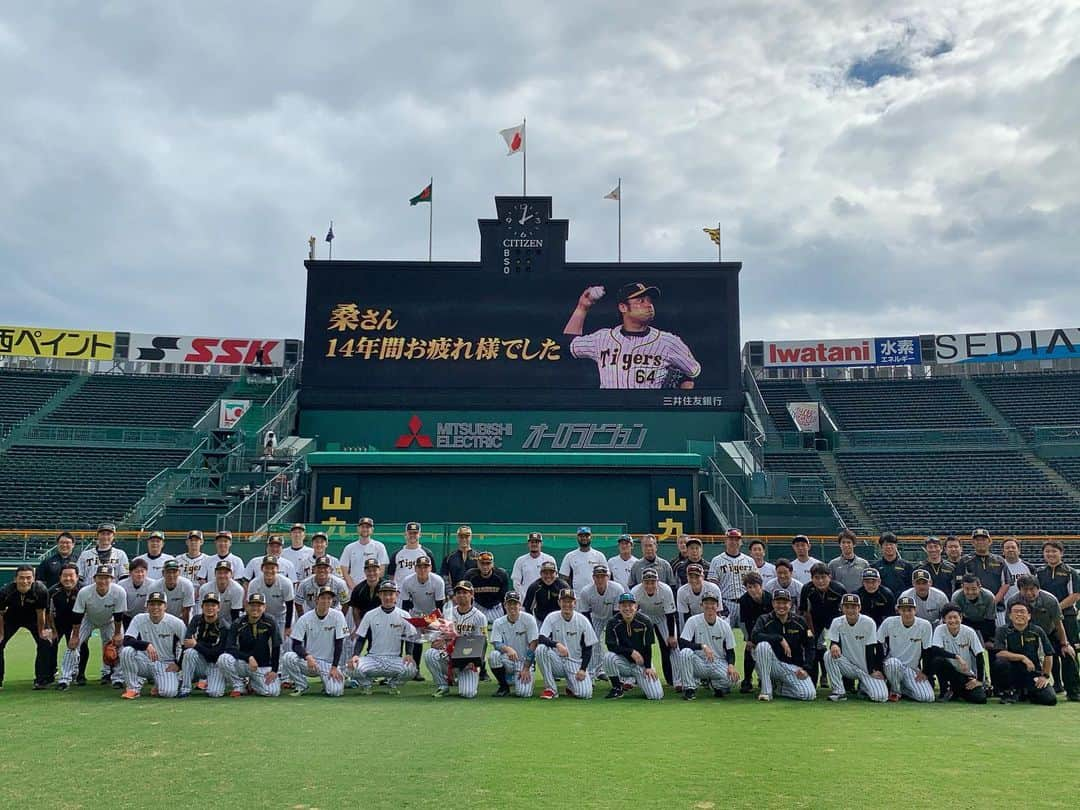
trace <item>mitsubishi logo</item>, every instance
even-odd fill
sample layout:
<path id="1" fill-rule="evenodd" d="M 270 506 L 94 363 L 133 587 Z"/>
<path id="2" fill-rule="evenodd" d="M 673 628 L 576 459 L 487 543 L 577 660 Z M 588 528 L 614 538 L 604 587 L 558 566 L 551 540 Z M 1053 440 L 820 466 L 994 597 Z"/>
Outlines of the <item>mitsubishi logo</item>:
<path id="1" fill-rule="evenodd" d="M 410 447 L 415 442 L 420 448 L 433 448 L 432 438 L 428 435 L 419 433 L 423 426 L 423 424 L 420 418 L 414 414 L 410 419 L 407 426 L 410 433 L 400 435 L 395 442 L 395 448 L 402 449 Z"/>

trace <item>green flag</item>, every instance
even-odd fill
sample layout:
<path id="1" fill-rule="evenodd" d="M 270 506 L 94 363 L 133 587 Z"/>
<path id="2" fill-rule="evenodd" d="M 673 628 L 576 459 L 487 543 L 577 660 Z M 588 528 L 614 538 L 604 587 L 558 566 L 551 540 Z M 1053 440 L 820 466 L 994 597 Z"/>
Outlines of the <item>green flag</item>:
<path id="1" fill-rule="evenodd" d="M 432 199 L 432 184 L 429 183 L 421 192 L 409 200 L 410 205 L 414 206 L 420 203 L 431 203 Z"/>

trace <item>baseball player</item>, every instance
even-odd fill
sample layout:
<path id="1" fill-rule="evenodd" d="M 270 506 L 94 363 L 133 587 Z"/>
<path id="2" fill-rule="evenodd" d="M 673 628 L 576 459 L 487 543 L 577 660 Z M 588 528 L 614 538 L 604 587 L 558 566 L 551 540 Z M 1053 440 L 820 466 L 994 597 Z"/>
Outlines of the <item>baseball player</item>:
<path id="1" fill-rule="evenodd" d="M 230 647 L 218 658 L 218 665 L 232 681 L 231 698 L 244 696 L 246 687 L 256 694 L 267 697 L 280 696 L 281 682 L 278 677 L 277 668 L 281 653 L 282 639 L 281 631 L 277 623 L 265 616 L 266 599 L 260 592 L 247 595 L 245 616 L 234 625 L 230 634 Z"/>
<path id="2" fill-rule="evenodd" d="M 653 621 L 637 615 L 637 604 L 633 594 L 625 591 L 618 596 L 618 613 L 609 620 L 603 630 L 607 652 L 603 658 L 604 669 L 611 684 L 611 688 L 605 699 L 617 699 L 624 696 L 627 686 L 623 678 L 634 678 L 648 700 L 659 700 L 663 699 L 663 689 L 658 676 L 652 665 L 652 650 L 655 638 Z"/>
<path id="3" fill-rule="evenodd" d="M 600 388 L 636 389 L 682 388 L 691 389 L 702 368 L 680 337 L 652 326 L 655 316 L 654 300 L 660 297 L 659 288 L 636 281 L 621 287 L 618 292 L 617 305 L 622 325 L 602 328 L 588 335 L 582 335 L 587 313 L 606 293 L 602 286 L 589 287 L 581 295 L 563 330 L 564 334 L 573 336 L 570 342 L 571 357 L 593 360 L 598 367 Z"/>
<path id="4" fill-rule="evenodd" d="M 125 593 L 126 605 L 123 621 L 124 629 L 128 626 L 135 615 L 145 612 L 146 600 L 148 593 L 154 590 L 153 583 L 147 576 L 148 568 L 147 562 L 143 559 L 135 559 L 131 564 L 129 576 L 118 583 Z"/>
<path id="5" fill-rule="evenodd" d="M 791 560 L 792 576 L 806 586 L 810 583 L 812 567 L 822 562 L 810 555 L 810 541 L 806 536 L 801 534 L 794 537 L 791 543 L 795 559 Z"/>
<path id="6" fill-rule="evenodd" d="M 793 612 L 791 595 L 785 588 L 777 588 L 771 595 L 772 611 L 759 617 L 751 632 L 750 641 L 754 646 L 754 660 L 758 670 L 760 687 L 758 700 L 767 702 L 772 700 L 773 690 L 777 689 L 782 697 L 807 701 L 816 699 L 815 682 L 809 671 L 816 660 L 816 643 L 804 620 Z"/>
<path id="7" fill-rule="evenodd" d="M 766 547 L 763 541 L 756 539 L 748 543 L 748 553 L 754 561 L 756 568 L 756 572 L 761 576 L 763 583 L 767 583 L 771 580 L 776 578 L 776 569 L 774 564 L 766 561 Z"/>
<path id="8" fill-rule="evenodd" d="M 71 640 L 74 627 L 74 606 L 79 591 L 77 566 L 73 562 L 63 565 L 59 572 L 58 583 L 49 590 L 49 608 L 45 615 L 47 627 L 50 631 L 50 648 L 49 671 L 51 676 L 56 672 L 59 648 L 62 643 L 67 644 Z M 80 657 L 80 663 L 75 680 L 76 685 L 86 685 L 85 670 L 88 652 Z M 70 685 L 57 683 L 57 689 L 64 690 Z"/>
<path id="9" fill-rule="evenodd" d="M 381 600 L 378 590 L 378 586 L 381 581 L 381 566 L 375 559 L 371 558 L 364 563 L 364 577 L 351 591 L 348 605 L 350 609 L 349 614 L 350 626 L 358 627 L 364 615 L 369 611 L 380 606 Z"/>
<path id="10" fill-rule="evenodd" d="M 436 610 L 442 611 L 446 598 L 445 582 L 439 575 L 432 573 L 432 560 L 426 557 L 421 557 L 416 560 L 413 574 L 405 580 L 398 596 L 401 601 L 401 608 L 412 617 L 428 616 Z M 414 662 L 420 662 L 422 653 L 422 641 L 408 642 L 407 652 Z M 418 670 L 412 676 L 413 680 L 420 681 L 425 680 Z"/>
<path id="11" fill-rule="evenodd" d="M 539 579 L 541 564 L 546 561 L 556 562 L 553 556 L 542 551 L 543 541 L 542 533 L 535 531 L 529 533 L 527 541 L 528 552 L 518 557 L 515 561 L 511 574 L 511 579 L 514 589 L 520 593 L 525 593 L 533 583 Z"/>
<path id="12" fill-rule="evenodd" d="M 216 592 L 208 592 L 201 601 L 200 615 L 196 616 L 188 626 L 182 643 L 180 687 L 177 697 L 186 699 L 192 691 L 193 680 L 205 679 L 205 691 L 208 697 L 217 698 L 224 696 L 226 688 L 226 676 L 218 664 L 218 660 L 227 647 L 229 628 L 221 619 L 221 602 Z"/>
<path id="13" fill-rule="evenodd" d="M 708 564 L 703 558 L 703 548 L 701 540 L 695 537 L 680 537 L 678 541 L 682 545 L 683 552 L 671 563 L 673 573 L 680 586 L 687 584 L 686 568 L 691 564 L 699 565 L 708 572 Z"/>
<path id="14" fill-rule="evenodd" d="M 869 565 L 869 561 L 855 554 L 855 548 L 856 534 L 849 529 L 845 528 L 838 534 L 838 542 L 841 554 L 827 563 L 833 580 L 844 587 L 846 592 L 855 592 L 861 585 L 861 574 Z"/>
<path id="15" fill-rule="evenodd" d="M 1068 638 L 1063 623 L 1063 614 L 1057 599 L 1052 593 L 1040 589 L 1038 578 L 1029 574 L 1022 574 L 1014 581 L 1019 591 L 1008 603 L 1009 608 L 1013 603 L 1021 602 L 1028 606 L 1031 616 L 1031 624 L 1042 629 L 1054 647 L 1054 661 L 1061 676 L 1058 680 L 1059 688 L 1055 689 L 1055 693 L 1067 693 L 1070 701 L 1076 701 L 1080 696 L 1080 679 L 1077 672 L 1076 652 Z"/>
<path id="16" fill-rule="evenodd" d="M 113 582 L 113 567 L 102 564 L 94 573 L 91 584 L 80 589 L 73 608 L 73 625 L 62 661 L 60 679 L 61 689 L 66 689 L 75 677 L 80 668 L 80 654 L 95 629 L 99 630 L 104 644 L 106 637 L 118 645 L 123 641 L 123 618 L 126 608 L 126 598 L 124 590 Z M 123 676 L 119 667 L 113 667 L 110 676 L 114 689 L 123 686 Z"/>
<path id="17" fill-rule="evenodd" d="M 215 554 L 206 556 L 197 575 L 198 584 L 202 585 L 213 580 L 215 567 L 218 562 L 228 562 L 232 570 L 234 579 L 239 579 L 243 576 L 245 569 L 244 564 L 240 557 L 235 554 L 231 553 L 232 535 L 229 530 L 220 530 L 215 537 Z"/>
<path id="18" fill-rule="evenodd" d="M 363 578 L 364 563 L 369 559 L 376 560 L 384 572 L 389 567 L 390 561 L 385 545 L 373 537 L 374 521 L 367 516 L 358 520 L 358 539 L 346 545 L 342 552 L 340 563 L 344 578 L 350 590 Z M 409 523 L 406 527 L 414 526 L 417 537 L 419 536 L 419 524 Z"/>
<path id="19" fill-rule="evenodd" d="M 669 562 L 658 555 L 658 542 L 656 536 L 651 534 L 647 534 L 642 537 L 642 558 L 631 567 L 630 584 L 631 589 L 642 582 L 642 574 L 644 570 L 650 568 L 655 570 L 659 577 L 659 581 L 667 585 L 673 592 L 677 592 L 680 585 Z"/>
<path id="20" fill-rule="evenodd" d="M 631 589 L 638 606 L 638 615 L 652 621 L 654 625 L 654 632 L 660 644 L 662 667 L 666 681 L 671 687 L 676 685 L 671 660 L 672 653 L 678 648 L 677 612 L 674 595 L 669 586 L 659 581 L 659 576 L 654 569 L 646 569 L 643 573 L 643 581 Z"/>
<path id="21" fill-rule="evenodd" d="M 16 569 L 15 580 L 0 589 L 0 687 L 2 687 L 4 672 L 4 651 L 9 641 L 21 628 L 25 628 L 33 638 L 36 646 L 34 689 L 46 689 L 53 677 L 51 647 L 51 638 L 46 617 L 49 607 L 49 593 L 45 585 L 34 580 L 34 568 L 29 565 L 21 565 Z"/>
<path id="22" fill-rule="evenodd" d="M 941 622 L 934 631 L 932 640 L 935 651 L 932 667 L 941 687 L 940 702 L 947 702 L 957 695 L 967 703 L 986 704 L 987 698 L 982 679 L 975 674 L 980 670 L 984 648 L 977 632 L 972 628 L 962 624 L 962 611 L 953 603 L 942 609 Z"/>
<path id="23" fill-rule="evenodd" d="M 134 560 L 141 559 L 146 561 L 149 580 L 160 580 L 163 576 L 163 567 L 166 562 L 176 559 L 172 555 L 164 553 L 165 535 L 160 531 L 152 531 L 147 540 L 147 552 L 134 558 Z"/>
<path id="24" fill-rule="evenodd" d="M 473 587 L 467 580 L 455 584 L 453 591 L 454 602 L 446 616 L 458 636 L 484 636 L 488 627 L 485 615 L 473 605 Z M 431 646 L 423 655 L 423 660 L 436 685 L 434 697 L 441 698 L 449 694 L 450 663 L 451 659 L 447 650 L 448 644 L 444 638 L 438 638 L 432 642 Z M 476 697 L 479 681 L 479 669 L 476 664 L 470 663 L 455 673 L 459 697 L 470 698 Z"/>
<path id="25" fill-rule="evenodd" d="M 318 676 L 322 681 L 325 695 L 329 697 L 341 697 L 344 692 L 344 676 L 337 664 L 342 658 L 344 642 L 349 633 L 345 618 L 341 612 L 332 606 L 337 597 L 334 587 L 322 586 L 317 593 L 315 609 L 304 614 L 297 620 L 290 638 L 292 649 L 283 653 L 281 661 L 282 677 L 293 684 L 293 696 L 300 697 L 309 689 L 308 676 Z"/>
<path id="26" fill-rule="evenodd" d="M 458 526 L 456 534 L 457 542 L 457 549 L 443 558 L 439 573 L 444 580 L 449 583 L 455 583 L 464 580 L 468 570 L 478 566 L 478 553 L 473 549 L 471 544 L 473 533 L 471 528 L 467 525 Z"/>
<path id="27" fill-rule="evenodd" d="M 676 593 L 676 606 L 680 621 L 680 626 L 684 626 L 691 616 L 703 613 L 702 601 L 705 595 L 712 594 L 721 599 L 721 593 L 718 585 L 704 580 L 704 570 L 702 566 L 697 564 L 691 564 L 687 568 L 688 583 L 680 587 Z"/>
<path id="28" fill-rule="evenodd" d="M 953 565 L 954 571 L 954 582 L 953 593 L 959 590 L 961 578 L 963 573 L 959 568 L 964 556 L 962 542 L 954 535 L 947 535 L 943 543 L 944 553 L 944 558 Z"/>
<path id="29" fill-rule="evenodd" d="M 929 535 L 924 542 L 925 560 L 917 565 L 931 574 L 931 585 L 941 591 L 951 598 L 956 586 L 955 569 L 954 564 L 942 556 L 942 545 L 939 538 Z"/>
<path id="30" fill-rule="evenodd" d="M 298 571 L 290 560 L 280 556 L 283 549 L 282 538 L 278 535 L 270 535 L 267 540 L 264 553 L 254 556 L 247 564 L 242 575 L 238 578 L 240 582 L 245 584 L 259 578 L 261 574 L 262 562 L 267 555 L 277 557 L 278 573 L 287 578 L 296 585 L 300 580 Z"/>
<path id="31" fill-rule="evenodd" d="M 949 597 L 943 592 L 932 586 L 932 577 L 929 571 L 920 568 L 915 570 L 912 578 L 913 586 L 902 592 L 900 598 L 908 597 L 914 600 L 916 607 L 916 616 L 929 621 L 932 627 L 936 627 L 940 619 L 941 610 L 950 603 Z"/>
<path id="32" fill-rule="evenodd" d="M 974 552 L 962 558 L 956 569 L 956 574 L 961 577 L 965 574 L 970 573 L 978 577 L 982 586 L 994 594 L 996 608 L 995 621 L 998 627 L 1005 625 L 1005 599 L 1012 583 L 1012 576 L 1004 558 L 999 555 L 991 553 L 991 537 L 986 529 L 976 528 L 971 535 Z"/>
<path id="33" fill-rule="evenodd" d="M 71 533 L 65 531 L 60 533 L 56 539 L 56 551 L 41 561 L 38 565 L 35 572 L 35 579 L 43 584 L 50 590 L 59 583 L 61 569 L 66 565 L 71 564 L 76 565 L 77 572 L 78 555 L 74 551 L 75 540 Z"/>
<path id="34" fill-rule="evenodd" d="M 540 567 L 540 578 L 528 588 L 523 606 L 525 610 L 534 616 L 538 622 L 542 623 L 549 614 L 557 610 L 559 606 L 559 593 L 569 588 L 569 584 L 563 579 L 558 576 L 556 565 L 554 561 L 544 561 Z"/>
<path id="35" fill-rule="evenodd" d="M 1021 559 L 1019 541 L 1015 538 L 1007 538 L 1002 542 L 1001 555 L 1012 577 L 1010 587 L 1005 596 L 1006 610 L 1007 611 L 1009 601 L 1018 594 L 1017 579 L 1021 576 L 1035 574 L 1034 569 L 1028 563 Z"/>
<path id="36" fill-rule="evenodd" d="M 190 619 L 191 611 L 195 604 L 195 594 L 193 584 L 180 576 L 180 564 L 173 558 L 163 565 L 163 579 L 150 583 L 150 591 L 159 591 L 165 594 L 167 602 L 167 612 L 180 619 L 186 626 Z"/>
<path id="37" fill-rule="evenodd" d="M 318 531 L 314 533 L 312 537 L 312 549 L 313 555 L 312 560 L 319 557 L 328 557 L 331 562 L 331 573 L 344 579 L 345 577 L 340 561 L 328 552 L 328 538 L 325 532 Z M 301 578 L 305 578 L 313 573 L 313 568 L 303 572 Z M 385 570 L 385 566 L 381 565 L 381 570 Z"/>
<path id="38" fill-rule="evenodd" d="M 1067 638 L 1076 650 L 1080 644 L 1080 630 L 1077 623 L 1077 609 L 1076 604 L 1080 599 L 1080 576 L 1075 569 L 1062 563 L 1064 547 L 1060 541 L 1052 540 L 1044 543 L 1042 549 L 1045 566 L 1039 569 L 1036 575 L 1040 588 L 1054 595 L 1058 600 L 1062 615 L 1062 624 Z M 1060 667 L 1059 656 L 1055 656 L 1053 673 L 1056 685 L 1060 686 L 1064 684 Z M 1066 692 L 1071 694 L 1066 686 Z"/>
<path id="39" fill-rule="evenodd" d="M 80 583 L 84 585 L 91 583 L 98 568 L 102 565 L 106 565 L 111 568 L 114 580 L 118 581 L 128 575 L 129 561 L 126 552 L 113 546 L 116 528 L 113 523 L 102 523 L 97 528 L 95 547 L 87 549 L 80 554 L 77 564 L 80 572 Z"/>
<path id="40" fill-rule="evenodd" d="M 331 571 L 332 564 L 328 557 L 319 557 L 313 561 L 314 573 L 299 583 L 294 590 L 295 615 L 298 617 L 314 609 L 321 589 L 330 588 L 335 595 L 331 605 L 332 609 L 343 610 L 343 606 L 349 604 L 350 592 L 344 579 L 333 575 Z"/>
<path id="41" fill-rule="evenodd" d="M 888 589 L 894 594 L 898 594 L 910 587 L 915 566 L 901 557 L 896 536 L 890 532 L 884 532 L 880 538 L 880 557 L 872 562 L 871 566 L 878 570 L 881 575 L 882 586 Z"/>
<path id="42" fill-rule="evenodd" d="M 631 571 L 638 558 L 633 555 L 633 537 L 628 534 L 621 534 L 617 540 L 618 553 L 608 559 L 607 563 L 611 579 L 629 590 Z"/>
<path id="43" fill-rule="evenodd" d="M 618 614 L 618 598 L 626 592 L 622 585 L 611 581 L 608 567 L 604 564 L 593 567 L 592 582 L 579 592 L 579 606 L 583 615 L 591 622 L 595 633 L 598 639 L 604 639 L 608 622 Z M 607 676 L 603 658 L 599 646 L 591 660 L 590 677 L 594 679 L 606 680 Z"/>
<path id="44" fill-rule="evenodd" d="M 877 639 L 877 627 L 869 617 L 861 615 L 861 603 L 857 594 L 844 594 L 841 599 L 842 615 L 833 620 L 827 632 L 828 648 L 824 661 L 831 690 L 829 700 L 834 702 L 847 701 L 843 678 L 857 679 L 859 689 L 873 702 L 887 702 L 889 698 L 889 689 L 881 669 L 881 651 Z"/>
<path id="45" fill-rule="evenodd" d="M 598 640 L 591 623 L 580 613 L 575 610 L 576 595 L 572 589 L 564 589 L 559 595 L 559 611 L 551 613 L 544 619 L 539 631 L 536 661 L 546 686 L 540 697 L 546 701 L 558 698 L 557 677 L 565 678 L 567 682 L 567 696 L 591 700 L 594 685 L 588 671 Z"/>
<path id="46" fill-rule="evenodd" d="M 740 693 L 752 693 L 752 676 L 755 669 L 754 646 L 751 640 L 753 629 L 760 617 L 772 612 L 772 599 L 770 594 L 764 591 L 762 579 L 757 571 L 746 573 L 743 583 L 746 591 L 738 600 L 738 615 L 744 642 L 743 665 L 744 665 L 742 682 L 740 686 Z"/>
<path id="47" fill-rule="evenodd" d="M 730 625 L 719 614 L 720 597 L 718 593 L 708 592 L 702 596 L 702 613 L 691 616 L 685 623 L 679 640 L 680 648 L 674 660 L 682 686 L 683 700 L 691 701 L 696 699 L 696 691 L 701 680 L 709 681 L 716 697 L 724 697 L 739 679 L 739 675 L 734 665 L 736 644 Z"/>
<path id="48" fill-rule="evenodd" d="M 1056 705 L 1057 699 L 1050 681 L 1052 665 L 1053 646 L 1043 630 L 1031 622 L 1031 611 L 1026 603 L 1018 601 L 1013 603 L 1009 610 L 1008 623 L 996 629 L 992 667 L 993 682 L 1002 704 L 1013 703 L 1025 696 L 1033 705 Z"/>
<path id="49" fill-rule="evenodd" d="M 278 557 L 264 556 L 261 565 L 261 576 L 249 583 L 246 590 L 248 598 L 253 594 L 263 595 L 265 602 L 265 616 L 277 623 L 281 629 L 283 638 L 289 638 L 292 626 L 295 600 L 295 591 L 291 581 L 286 577 L 278 573 Z"/>
<path id="50" fill-rule="evenodd" d="M 411 624 L 407 613 L 396 605 L 398 594 L 397 584 L 392 581 L 383 581 L 379 587 L 380 607 L 367 612 L 361 621 L 353 654 L 350 659 L 347 674 L 357 681 L 362 694 L 371 694 L 372 685 L 375 678 L 385 678 L 388 692 L 395 695 L 399 693 L 399 685 L 403 682 L 416 678 L 418 672 L 416 660 L 407 650 L 420 647 L 419 634 L 415 626 Z M 365 644 L 368 651 L 367 655 L 362 655 Z M 403 656 L 403 646 L 406 652 Z"/>
<path id="51" fill-rule="evenodd" d="M 686 564 L 687 560 L 687 549 L 686 545 L 687 535 L 681 534 L 676 536 L 674 541 L 677 553 L 670 561 L 674 571 L 680 563 Z"/>
<path id="52" fill-rule="evenodd" d="M 929 668 L 933 631 L 930 622 L 916 615 L 916 600 L 912 597 L 901 596 L 896 604 L 898 615 L 886 618 L 878 628 L 877 639 L 882 648 L 884 658 L 883 669 L 889 689 L 888 701 L 897 702 L 902 695 L 918 702 L 934 702 L 933 686 L 924 671 Z"/>
<path id="53" fill-rule="evenodd" d="M 194 584 L 197 588 L 199 584 L 199 573 L 208 556 L 202 550 L 204 539 L 202 531 L 198 530 L 190 530 L 186 539 L 186 552 L 176 557 L 176 561 L 180 564 L 181 576 Z"/>
<path id="54" fill-rule="evenodd" d="M 779 558 L 774 565 L 775 571 L 775 579 L 764 581 L 764 587 L 769 593 L 773 593 L 776 589 L 781 588 L 788 592 L 795 607 L 799 604 L 803 583 L 794 578 L 792 564 L 787 558 Z"/>
<path id="55" fill-rule="evenodd" d="M 757 566 L 752 557 L 741 551 L 742 534 L 739 529 L 733 528 L 728 530 L 725 536 L 725 550 L 712 558 L 708 571 L 708 580 L 718 583 L 723 601 L 723 610 L 732 627 L 739 626 L 738 607 L 738 600 L 745 592 L 743 578 L 746 574 L 757 571 Z M 691 539 L 687 540 L 689 552 Z"/>
<path id="56" fill-rule="evenodd" d="M 592 530 L 589 526 L 578 527 L 577 534 L 578 548 L 570 551 L 564 557 L 559 570 L 560 575 L 574 588 L 581 589 L 591 582 L 593 568 L 598 565 L 606 565 L 607 559 L 603 553 L 591 547 Z"/>
<path id="57" fill-rule="evenodd" d="M 518 697 L 527 698 L 533 695 L 535 652 L 538 645 L 539 629 L 536 619 L 521 609 L 521 595 L 511 590 L 504 596 L 505 614 L 494 621 L 490 633 L 492 647 L 488 655 L 488 664 L 499 685 L 494 697 L 510 696 L 512 690 Z M 514 685 L 511 691 L 511 679 Z"/>
<path id="58" fill-rule="evenodd" d="M 475 604 L 484 613 L 489 625 L 497 618 L 504 615 L 503 599 L 510 588 L 510 579 L 505 570 L 494 565 L 494 556 L 489 552 L 481 552 L 478 556 L 478 568 L 466 570 L 465 581 L 472 583 Z"/>
<path id="59" fill-rule="evenodd" d="M 314 554 L 313 549 L 305 544 L 306 532 L 306 526 L 302 523 L 293 523 L 290 529 L 290 545 L 282 549 L 280 556 L 290 561 L 296 570 L 298 578 L 302 581 L 313 573 L 313 566 Z"/>
<path id="60" fill-rule="evenodd" d="M 881 575 L 877 568 L 869 567 L 862 573 L 862 585 L 856 593 L 860 598 L 862 614 L 869 617 L 879 626 L 887 618 L 895 614 L 895 603 L 896 597 L 890 589 L 885 587 L 881 583 Z"/>
<path id="61" fill-rule="evenodd" d="M 233 569 L 228 561 L 219 561 L 215 564 L 214 581 L 206 583 L 200 587 L 198 597 L 200 602 L 208 596 L 212 594 L 217 597 L 219 604 L 219 619 L 224 626 L 230 627 L 238 621 L 244 610 L 245 601 L 243 587 L 233 580 Z"/>
<path id="62" fill-rule="evenodd" d="M 422 557 L 434 560 L 434 555 L 420 543 L 421 533 L 421 524 L 417 522 L 408 522 L 405 526 L 405 544 L 390 557 L 389 565 L 385 572 L 385 576 L 393 579 L 400 589 L 405 579 L 413 574 L 416 560 Z"/>
<path id="63" fill-rule="evenodd" d="M 961 578 L 960 588 L 954 593 L 951 602 L 961 608 L 964 624 L 972 627 L 979 633 L 984 646 L 989 643 L 992 647 L 996 632 L 996 607 L 995 594 L 981 585 L 978 577 L 971 573 L 964 573 Z"/>
<path id="64" fill-rule="evenodd" d="M 155 683 L 151 695 L 166 698 L 176 697 L 179 692 L 179 658 L 187 628 L 179 618 L 166 612 L 166 594 L 155 590 L 147 596 L 147 612 L 138 614 L 125 632 L 119 663 L 124 676 L 125 690 L 121 697 L 130 700 L 138 698 L 146 679 L 151 677 Z"/>

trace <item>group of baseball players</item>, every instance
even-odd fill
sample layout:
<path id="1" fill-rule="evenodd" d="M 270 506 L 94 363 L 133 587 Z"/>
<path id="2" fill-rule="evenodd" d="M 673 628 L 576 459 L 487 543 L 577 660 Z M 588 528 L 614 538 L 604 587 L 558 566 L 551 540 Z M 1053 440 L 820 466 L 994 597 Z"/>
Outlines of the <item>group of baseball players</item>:
<path id="1" fill-rule="evenodd" d="M 688 701 L 707 688 L 715 697 L 751 692 L 756 671 L 758 700 L 817 698 L 819 684 L 835 702 L 859 692 L 873 702 L 953 700 L 984 704 L 992 690 L 1004 704 L 1021 700 L 1052 706 L 1060 693 L 1080 701 L 1076 602 L 1080 600 L 1080 573 L 1064 563 L 1061 543 L 1046 541 L 1040 567 L 1021 561 L 1016 540 L 1005 540 L 1000 556 L 991 552 L 991 535 L 981 528 L 971 532 L 972 553 L 965 555 L 959 538 L 925 538 L 925 559 L 915 564 L 902 558 L 894 535 L 881 535 L 879 557 L 872 562 L 855 554 L 856 536 L 845 529 L 838 537 L 841 554 L 827 563 L 812 558 L 807 537 L 794 537 L 791 557 L 767 563 L 761 540 L 744 547 L 740 530 L 727 531 L 723 551 L 705 560 L 701 539 L 681 536 L 674 561 L 659 557 L 657 537 L 645 534 L 637 557 L 633 536 L 619 536 L 617 554 L 609 558 L 593 547 L 590 527 L 579 527 L 576 546 L 558 562 L 543 550 L 543 535 L 533 531 L 510 573 L 496 566 L 492 553 L 473 549 L 471 528 L 459 526 L 456 547 L 434 572 L 434 555 L 421 544 L 421 525 L 406 523 L 404 544 L 392 556 L 374 534 L 374 520 L 363 517 L 339 560 L 326 553 L 327 536 L 317 531 L 308 546 L 304 524 L 293 525 L 288 543 L 270 535 L 264 552 L 246 563 L 233 553 L 231 533 L 217 532 L 214 554 L 204 554 L 202 532 L 189 532 L 186 554 L 168 556 L 161 533 L 149 536 L 146 553 L 132 559 L 114 545 L 115 526 L 102 523 L 94 546 L 76 555 L 71 535 L 59 535 L 56 552 L 37 567 L 23 566 L 0 592 L 0 688 L 4 647 L 17 630 L 25 627 L 37 643 L 34 688 L 67 690 L 87 683 L 88 640 L 96 629 L 103 640 L 102 681 L 135 700 L 152 681 L 151 695 L 184 698 L 201 689 L 208 697 L 304 695 L 317 680 L 326 696 L 342 696 L 348 687 L 368 695 L 379 685 L 396 694 L 404 681 L 432 679 L 435 696 L 476 697 L 481 679 L 497 681 L 494 697 L 531 697 L 538 677 L 543 700 L 565 695 L 588 700 L 596 681 L 608 682 L 607 700 L 637 691 L 650 701 L 664 698 L 663 681 Z M 740 629 L 745 645 L 739 674 L 734 628 Z"/>

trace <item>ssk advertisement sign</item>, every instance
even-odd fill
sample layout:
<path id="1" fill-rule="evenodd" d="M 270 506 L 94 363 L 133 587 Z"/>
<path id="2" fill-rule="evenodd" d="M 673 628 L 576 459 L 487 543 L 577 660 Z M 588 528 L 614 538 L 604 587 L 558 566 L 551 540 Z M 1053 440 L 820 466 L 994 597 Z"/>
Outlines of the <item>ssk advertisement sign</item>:
<path id="1" fill-rule="evenodd" d="M 199 336 L 175 336 L 140 333 L 131 333 L 127 360 L 179 364 L 250 365 L 283 366 L 285 358 L 285 343 L 284 339 L 234 338 Z"/>

